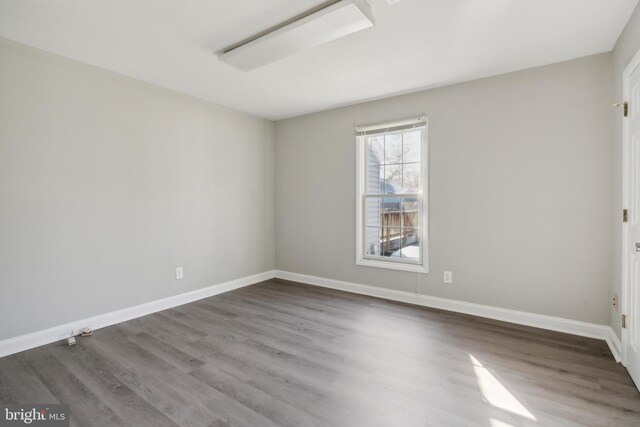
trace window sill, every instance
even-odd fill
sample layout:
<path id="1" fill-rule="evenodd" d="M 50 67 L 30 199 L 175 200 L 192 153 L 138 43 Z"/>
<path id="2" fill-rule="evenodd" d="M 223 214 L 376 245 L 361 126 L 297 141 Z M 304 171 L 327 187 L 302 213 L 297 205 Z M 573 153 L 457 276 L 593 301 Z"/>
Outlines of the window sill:
<path id="1" fill-rule="evenodd" d="M 356 265 L 371 267 L 387 269 L 426 274 L 428 273 L 428 269 L 424 265 L 420 265 L 387 261 L 360 258 L 356 260 Z"/>

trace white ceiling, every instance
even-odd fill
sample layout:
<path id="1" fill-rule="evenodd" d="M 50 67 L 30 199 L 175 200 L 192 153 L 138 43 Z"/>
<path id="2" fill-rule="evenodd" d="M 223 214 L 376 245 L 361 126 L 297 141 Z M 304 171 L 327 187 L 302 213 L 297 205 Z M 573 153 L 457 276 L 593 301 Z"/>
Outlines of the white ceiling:
<path id="1" fill-rule="evenodd" d="M 219 61 L 214 53 L 325 2 L 318 0 L 0 0 L 0 36 L 269 119 L 279 119 L 372 99 L 494 75 L 608 51 L 612 49 L 638 0 L 403 0 L 391 6 L 384 0 L 369 0 L 376 20 L 375 27 L 296 55 L 248 73 L 233 68 Z"/>

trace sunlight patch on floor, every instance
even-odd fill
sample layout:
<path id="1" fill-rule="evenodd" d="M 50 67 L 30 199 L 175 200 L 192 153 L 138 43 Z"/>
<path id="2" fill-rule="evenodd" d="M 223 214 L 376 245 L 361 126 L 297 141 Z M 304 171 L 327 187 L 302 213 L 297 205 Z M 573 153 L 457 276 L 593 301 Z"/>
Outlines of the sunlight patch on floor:
<path id="1" fill-rule="evenodd" d="M 496 407 L 520 416 L 536 421 L 535 416 L 525 408 L 523 404 L 518 401 L 513 394 L 508 391 L 493 374 L 478 361 L 473 355 L 469 354 L 481 392 L 487 401 L 492 405 Z M 509 425 L 496 420 L 492 419 L 492 427 L 494 421 L 499 422 L 494 426 L 505 426 Z"/>
<path id="2" fill-rule="evenodd" d="M 516 427 L 512 424 L 508 423 L 492 418 L 490 419 L 491 427 Z"/>

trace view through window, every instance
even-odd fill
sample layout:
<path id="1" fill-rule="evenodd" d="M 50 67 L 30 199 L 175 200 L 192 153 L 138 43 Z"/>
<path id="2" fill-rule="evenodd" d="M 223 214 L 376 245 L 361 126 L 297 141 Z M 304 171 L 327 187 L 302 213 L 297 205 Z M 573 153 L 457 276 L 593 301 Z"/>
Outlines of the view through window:
<path id="1" fill-rule="evenodd" d="M 424 198 L 423 189 L 426 164 L 422 161 L 426 156 L 426 121 L 422 119 L 414 122 L 371 129 L 362 132 L 358 135 L 362 160 L 361 193 L 359 197 L 363 205 L 361 226 L 362 232 L 363 258 L 375 259 L 403 263 L 422 264 L 424 217 Z"/>

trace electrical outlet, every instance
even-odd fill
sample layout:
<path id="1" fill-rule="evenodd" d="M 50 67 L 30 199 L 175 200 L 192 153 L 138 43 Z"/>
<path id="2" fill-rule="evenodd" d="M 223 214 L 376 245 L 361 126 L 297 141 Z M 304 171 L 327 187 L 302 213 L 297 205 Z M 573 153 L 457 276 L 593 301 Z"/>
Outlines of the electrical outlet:
<path id="1" fill-rule="evenodd" d="M 176 280 L 179 280 L 184 278 L 184 271 L 183 267 L 177 267 L 175 272 L 176 276 Z"/>
<path id="2" fill-rule="evenodd" d="M 450 271 L 444 271 L 444 283 L 448 284 L 452 284 L 453 283 L 452 272 Z"/>
<path id="3" fill-rule="evenodd" d="M 618 295 L 616 294 L 615 293 L 612 300 L 612 304 L 616 311 L 618 310 L 619 304 Z"/>

